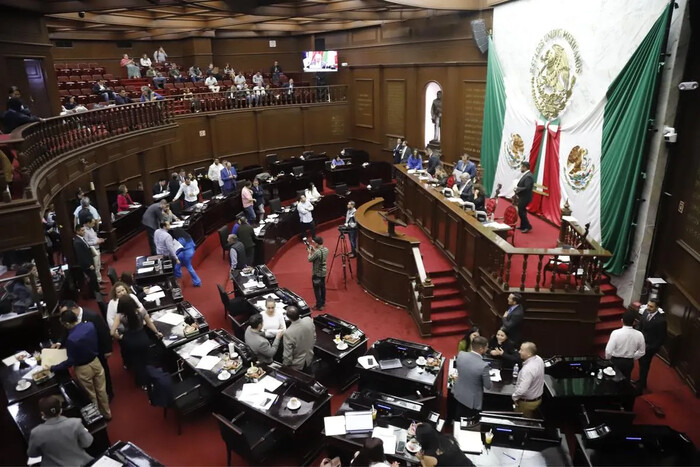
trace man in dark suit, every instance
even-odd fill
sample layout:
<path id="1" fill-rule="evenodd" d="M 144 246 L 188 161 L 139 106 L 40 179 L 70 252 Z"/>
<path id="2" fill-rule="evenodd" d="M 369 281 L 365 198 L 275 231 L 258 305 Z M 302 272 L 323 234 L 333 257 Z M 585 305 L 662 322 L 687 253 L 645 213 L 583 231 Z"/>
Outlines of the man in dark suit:
<path id="1" fill-rule="evenodd" d="M 113 90 L 106 86 L 105 80 L 99 80 L 94 84 L 93 89 L 93 93 L 99 95 L 103 100 L 107 102 L 111 99 L 114 99 L 115 97 Z"/>
<path id="2" fill-rule="evenodd" d="M 512 293 L 507 297 L 507 302 L 509 306 L 508 310 L 504 314 L 502 318 L 502 325 L 505 330 L 508 337 L 512 340 L 516 347 L 521 343 L 521 334 L 522 322 L 524 318 L 524 309 L 522 304 L 523 298 L 521 294 L 517 293 Z"/>
<path id="3" fill-rule="evenodd" d="M 397 164 L 401 163 L 403 146 L 403 142 L 402 138 L 397 138 L 397 143 L 393 151 L 393 164 Z"/>
<path id="4" fill-rule="evenodd" d="M 667 323 L 664 311 L 660 308 L 659 303 L 656 299 L 650 299 L 646 306 L 639 310 L 642 314 L 636 328 L 644 334 L 645 344 L 645 355 L 639 359 L 639 379 L 637 382 L 637 390 L 642 391 L 647 387 L 647 380 L 651 362 L 654 356 L 665 342 L 667 335 Z"/>
<path id="5" fill-rule="evenodd" d="M 153 188 L 152 193 L 154 195 L 158 195 L 160 194 L 168 191 L 167 179 L 165 177 L 161 177 L 158 183 L 155 184 Z"/>
<path id="6" fill-rule="evenodd" d="M 147 208 L 142 218 L 142 223 L 145 227 L 147 234 L 151 255 L 156 255 L 156 249 L 154 241 L 154 233 L 160 226 L 162 219 L 163 210 L 168 206 L 167 200 L 160 200 L 160 201 L 152 204 Z"/>
<path id="7" fill-rule="evenodd" d="M 533 229 L 527 217 L 527 206 L 532 200 L 532 195 L 534 184 L 534 177 L 530 170 L 530 163 L 524 160 L 521 164 L 521 177 L 518 182 L 515 193 L 518 197 L 518 212 L 520 219 L 520 225 L 519 229 L 524 233 L 528 233 Z"/>
<path id="8" fill-rule="evenodd" d="M 76 235 L 73 240 L 73 244 L 76 260 L 83 272 L 89 278 L 90 288 L 94 295 L 103 294 L 100 289 L 95 270 L 93 258 L 93 253 L 85 238 L 85 227 L 81 224 L 75 230 Z"/>
<path id="9" fill-rule="evenodd" d="M 455 362 L 455 366 L 458 374 L 453 389 L 453 393 L 455 398 L 458 402 L 457 410 L 454 417 L 458 420 L 461 417 L 473 418 L 477 416 L 482 407 L 483 395 L 484 388 L 490 389 L 492 384 L 490 377 L 488 363 L 483 360 L 483 356 L 487 348 L 488 342 L 486 338 L 480 336 L 474 338 L 471 343 L 471 352 L 460 351 Z"/>
<path id="10" fill-rule="evenodd" d="M 438 166 L 443 165 L 440 159 L 441 155 L 439 151 L 436 151 L 429 147 L 428 146 L 427 151 L 429 156 L 428 163 L 427 172 L 432 176 L 434 176 Z"/>
<path id="11" fill-rule="evenodd" d="M 82 308 L 71 300 L 65 300 L 60 303 L 59 308 L 60 314 L 70 309 L 74 312 L 78 318 L 79 322 L 92 322 L 97 333 L 98 341 L 98 357 L 104 369 L 106 384 L 106 390 L 110 401 L 114 396 L 110 372 L 107 358 L 112 354 L 112 337 L 108 326 L 104 318 L 97 312 L 87 309 Z"/>
<path id="12" fill-rule="evenodd" d="M 287 101 L 292 102 L 294 99 L 295 95 L 294 80 L 290 78 L 288 82 L 284 83 L 282 87 L 283 89 L 283 94 L 287 100 Z"/>

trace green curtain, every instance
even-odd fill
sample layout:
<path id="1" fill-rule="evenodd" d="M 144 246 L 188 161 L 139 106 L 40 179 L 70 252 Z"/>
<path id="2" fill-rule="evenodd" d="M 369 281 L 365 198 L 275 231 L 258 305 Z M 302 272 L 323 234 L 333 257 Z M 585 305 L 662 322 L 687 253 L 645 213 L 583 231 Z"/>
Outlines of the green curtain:
<path id="1" fill-rule="evenodd" d="M 605 264 L 605 270 L 613 274 L 620 274 L 625 268 L 626 259 L 631 246 L 633 230 L 631 224 L 634 216 L 635 202 L 649 119 L 660 68 L 660 56 L 673 3 L 671 2 L 620 73 L 608 89 L 604 117 L 601 156 L 601 221 L 602 243 L 607 250 L 614 252 L 614 256 Z"/>
<path id="2" fill-rule="evenodd" d="M 487 78 L 484 109 L 481 154 L 481 164 L 483 168 L 483 183 L 487 193 L 491 193 L 497 167 L 503 129 L 506 106 L 506 96 L 502 70 L 491 36 L 489 37 Z"/>

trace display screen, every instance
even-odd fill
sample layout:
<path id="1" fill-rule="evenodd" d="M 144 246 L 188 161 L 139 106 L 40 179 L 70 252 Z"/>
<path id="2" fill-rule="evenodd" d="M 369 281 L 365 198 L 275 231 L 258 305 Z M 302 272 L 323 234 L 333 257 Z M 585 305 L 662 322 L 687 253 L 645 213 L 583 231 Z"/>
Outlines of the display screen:
<path id="1" fill-rule="evenodd" d="M 337 51 L 308 51 L 303 53 L 303 72 L 338 72 L 338 56 Z"/>

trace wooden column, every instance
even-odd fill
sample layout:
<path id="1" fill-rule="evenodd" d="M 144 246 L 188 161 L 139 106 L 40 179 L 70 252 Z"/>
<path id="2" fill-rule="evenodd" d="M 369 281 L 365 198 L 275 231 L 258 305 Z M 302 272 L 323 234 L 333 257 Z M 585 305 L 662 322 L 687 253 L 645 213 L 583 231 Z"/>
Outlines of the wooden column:
<path id="1" fill-rule="evenodd" d="M 101 220 L 100 232 L 105 236 L 105 250 L 111 252 L 115 261 L 117 258 L 118 247 L 116 239 L 115 230 L 112 225 L 111 212 L 105 189 L 105 185 L 103 182 L 103 172 L 107 167 L 101 167 L 92 171 L 92 179 L 95 186 L 95 194 L 99 208 L 98 210 Z"/>
<path id="2" fill-rule="evenodd" d="M 32 245 L 31 249 L 43 291 L 43 299 L 49 312 L 54 310 L 58 302 L 58 297 L 54 286 L 47 255 L 46 248 L 44 244 Z"/>
<path id="3" fill-rule="evenodd" d="M 146 152 L 141 152 L 137 154 L 138 165 L 141 175 L 141 181 L 143 185 L 143 189 L 144 203 L 147 207 L 149 205 L 153 202 L 152 193 L 152 188 L 154 184 L 152 180 L 150 172 L 147 167 L 146 162 Z"/>

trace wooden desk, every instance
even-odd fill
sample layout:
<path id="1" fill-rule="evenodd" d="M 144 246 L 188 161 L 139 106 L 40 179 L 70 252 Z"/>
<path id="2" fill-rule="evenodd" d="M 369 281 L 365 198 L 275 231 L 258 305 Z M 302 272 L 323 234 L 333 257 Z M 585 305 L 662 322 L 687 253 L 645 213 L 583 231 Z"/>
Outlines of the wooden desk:
<path id="1" fill-rule="evenodd" d="M 163 338 L 157 341 L 167 349 L 175 347 L 197 338 L 209 331 L 209 324 L 201 313 L 188 302 L 180 302 L 173 306 L 161 309 L 152 313 L 149 313 L 157 330 L 163 334 Z M 184 336 L 185 321 L 179 324 L 175 325 L 158 320 L 168 313 L 172 313 L 182 316 L 183 319 L 188 318 L 192 319 L 197 324 L 199 331 L 195 333 Z M 194 310 L 194 314 L 200 314 L 196 319 L 192 318 L 188 310 Z"/>
<path id="2" fill-rule="evenodd" d="M 21 391 L 16 390 L 17 383 L 26 375 L 37 367 L 37 363 L 33 356 L 25 359 L 23 364 L 17 362 L 10 366 L 6 366 L 0 363 L 0 381 L 8 404 L 12 404 L 21 400 L 25 400 L 54 388 L 59 384 L 70 380 L 70 376 L 67 372 L 63 371 L 55 373 L 53 377 L 39 385 L 33 380 L 29 380 L 31 384 L 28 389 Z"/>
<path id="3" fill-rule="evenodd" d="M 115 219 L 112 223 L 112 226 L 115 230 L 115 234 L 117 245 L 121 245 L 139 233 L 144 229 L 142 222 L 142 218 L 146 208 L 143 204 L 138 207 L 131 209 L 128 211 L 117 214 Z"/>
<path id="4" fill-rule="evenodd" d="M 185 361 L 189 367 L 215 389 L 219 390 L 235 381 L 242 376 L 250 365 L 250 361 L 246 356 L 246 352 L 242 351 L 244 343 L 221 328 L 204 334 L 173 349 L 177 356 Z M 211 370 L 207 370 L 195 368 L 201 359 L 201 357 L 191 355 L 192 350 L 210 339 L 216 340 L 219 346 L 207 354 L 216 357 L 222 358 Z M 223 368 L 223 356 L 228 352 L 228 343 L 233 343 L 242 361 L 242 365 L 237 370 L 227 370 L 232 373 L 231 377 L 225 380 L 221 380 L 217 377 Z"/>
<path id="5" fill-rule="evenodd" d="M 261 367 L 266 371 L 266 375 L 283 383 L 273 392 L 276 396 L 276 400 L 267 411 L 240 399 L 242 388 L 246 382 L 246 378 L 240 378 L 222 392 L 223 398 L 233 406 L 243 409 L 249 414 L 279 428 L 284 436 L 290 440 L 300 465 L 307 465 L 314 460 L 323 447 L 323 443 L 318 441 L 324 425 L 323 418 L 330 415 L 330 403 L 331 395 L 309 376 L 288 368 L 283 368 L 277 363 Z M 301 403 L 301 407 L 296 410 L 291 410 L 286 406 L 292 397 L 296 397 Z M 318 388 L 319 394 L 312 392 L 311 387 Z"/>
<path id="6" fill-rule="evenodd" d="M 501 382 L 492 382 L 491 389 L 483 389 L 483 394 L 482 411 L 500 411 L 507 412 L 513 410 L 513 404 L 512 395 L 515 390 L 515 383 L 512 377 L 512 368 L 503 368 L 500 361 L 496 360 L 488 360 L 492 368 L 498 369 L 501 376 Z M 454 384 L 451 377 L 448 376 L 447 386 L 446 419 L 453 420 L 458 401 L 454 398 L 453 389 Z M 455 358 L 449 359 L 448 372 L 450 376 L 455 363 Z"/>
<path id="7" fill-rule="evenodd" d="M 611 255 L 590 237 L 584 235 L 585 229 L 574 222 L 563 218 L 560 238 L 567 244 L 583 245 L 582 249 L 550 248 L 519 248 L 510 244 L 456 204 L 447 201 L 440 191 L 408 174 L 405 166 L 395 165 L 397 181 L 397 205 L 405 217 L 416 224 L 444 254 L 454 269 L 473 322 L 478 323 L 484 335 L 493 335 L 500 326 L 502 315 L 507 308 L 507 296 L 515 290 L 524 295 L 527 304 L 522 333 L 527 339 L 537 343 L 540 354 L 567 355 L 587 354 L 592 351 L 600 297 L 600 279 L 602 275 L 602 265 Z M 568 256 L 578 264 L 583 273 L 557 275 L 546 269 L 550 257 Z M 430 333 L 430 310 L 423 307 L 420 311 L 408 308 L 414 319 L 423 325 L 422 332 Z M 576 336 L 576 339 L 552 339 L 551 336 Z M 362 235 L 359 242 L 362 251 Z"/>
<path id="8" fill-rule="evenodd" d="M 327 314 L 323 314 L 313 318 L 316 331 L 316 341 L 314 347 L 314 355 L 323 361 L 321 374 L 316 376 L 325 384 L 333 384 L 338 386 L 342 392 L 355 382 L 358 378 L 356 369 L 357 357 L 366 354 L 368 340 L 365 334 L 353 324 Z M 341 338 L 354 332 L 360 333 L 359 341 L 353 344 L 348 344 L 348 348 L 344 350 L 339 350 L 335 341 L 335 335 L 340 334 Z"/>
<path id="9" fill-rule="evenodd" d="M 411 282 L 419 274 L 414 255 L 420 256 L 418 239 L 400 234 L 393 237 L 389 236 L 386 224 L 379 214 L 384 207 L 384 198 L 376 198 L 358 207 L 355 216 L 358 227 L 358 243 L 357 276 L 360 283 L 366 290 L 377 297 L 394 305 L 407 308 L 411 297 Z"/>
<path id="10" fill-rule="evenodd" d="M 173 293 L 173 287 L 177 288 L 177 284 L 173 285 L 172 279 L 168 281 L 158 282 L 151 285 L 151 287 L 156 286 L 160 287 L 165 296 L 159 299 L 159 303 L 155 300 L 146 300 L 145 298 L 140 300 L 145 310 L 150 314 L 162 309 L 176 307 L 183 299 L 182 297 L 174 298 Z M 146 294 L 147 298 L 150 294 Z"/>
<path id="11" fill-rule="evenodd" d="M 174 261 L 170 258 L 163 257 L 162 255 L 157 255 L 155 256 L 138 256 L 136 259 L 136 267 L 134 275 L 135 282 L 140 285 L 150 285 L 165 281 L 172 277 L 174 272 Z M 153 270 L 146 272 L 137 272 L 142 268 L 150 268 Z M 144 267 L 145 262 L 149 261 L 149 257 L 153 264 Z"/>
<path id="12" fill-rule="evenodd" d="M 360 180 L 362 167 L 354 164 L 343 165 L 325 171 L 325 177 L 327 186 L 334 187 L 339 184 L 345 184 L 348 186 L 356 186 L 360 184 Z"/>
<path id="13" fill-rule="evenodd" d="M 237 297 L 250 298 L 269 293 L 278 288 L 277 279 L 273 276 L 268 279 L 269 284 L 264 286 L 263 288 L 253 287 L 245 287 L 244 284 L 251 280 L 255 280 L 256 273 L 260 279 L 257 281 L 265 283 L 265 279 L 259 275 L 259 271 L 256 267 L 256 269 L 247 274 L 242 272 L 241 270 L 234 270 L 231 274 L 236 298 Z"/>
<path id="14" fill-rule="evenodd" d="M 80 409 L 91 402 L 86 392 L 72 380 L 53 387 L 49 390 L 8 406 L 7 409 L 24 439 L 28 443 L 32 429 L 41 424 L 43 420 L 38 405 L 40 399 L 52 395 L 59 396 L 63 401 L 63 416 L 81 418 Z M 107 430 L 107 424 L 103 419 L 85 427 L 95 437 L 92 445 L 86 449 L 88 453 L 94 456 L 106 450 L 110 445 Z"/>
<path id="15" fill-rule="evenodd" d="M 300 157 L 292 157 L 286 160 L 281 160 L 271 164 L 268 168 L 271 174 L 275 176 L 281 172 L 288 174 L 293 173 L 293 168 L 299 166 L 304 167 L 304 173 L 312 173 L 321 172 L 324 168 L 325 162 L 330 159 L 324 155 L 313 155 L 302 160 Z"/>

